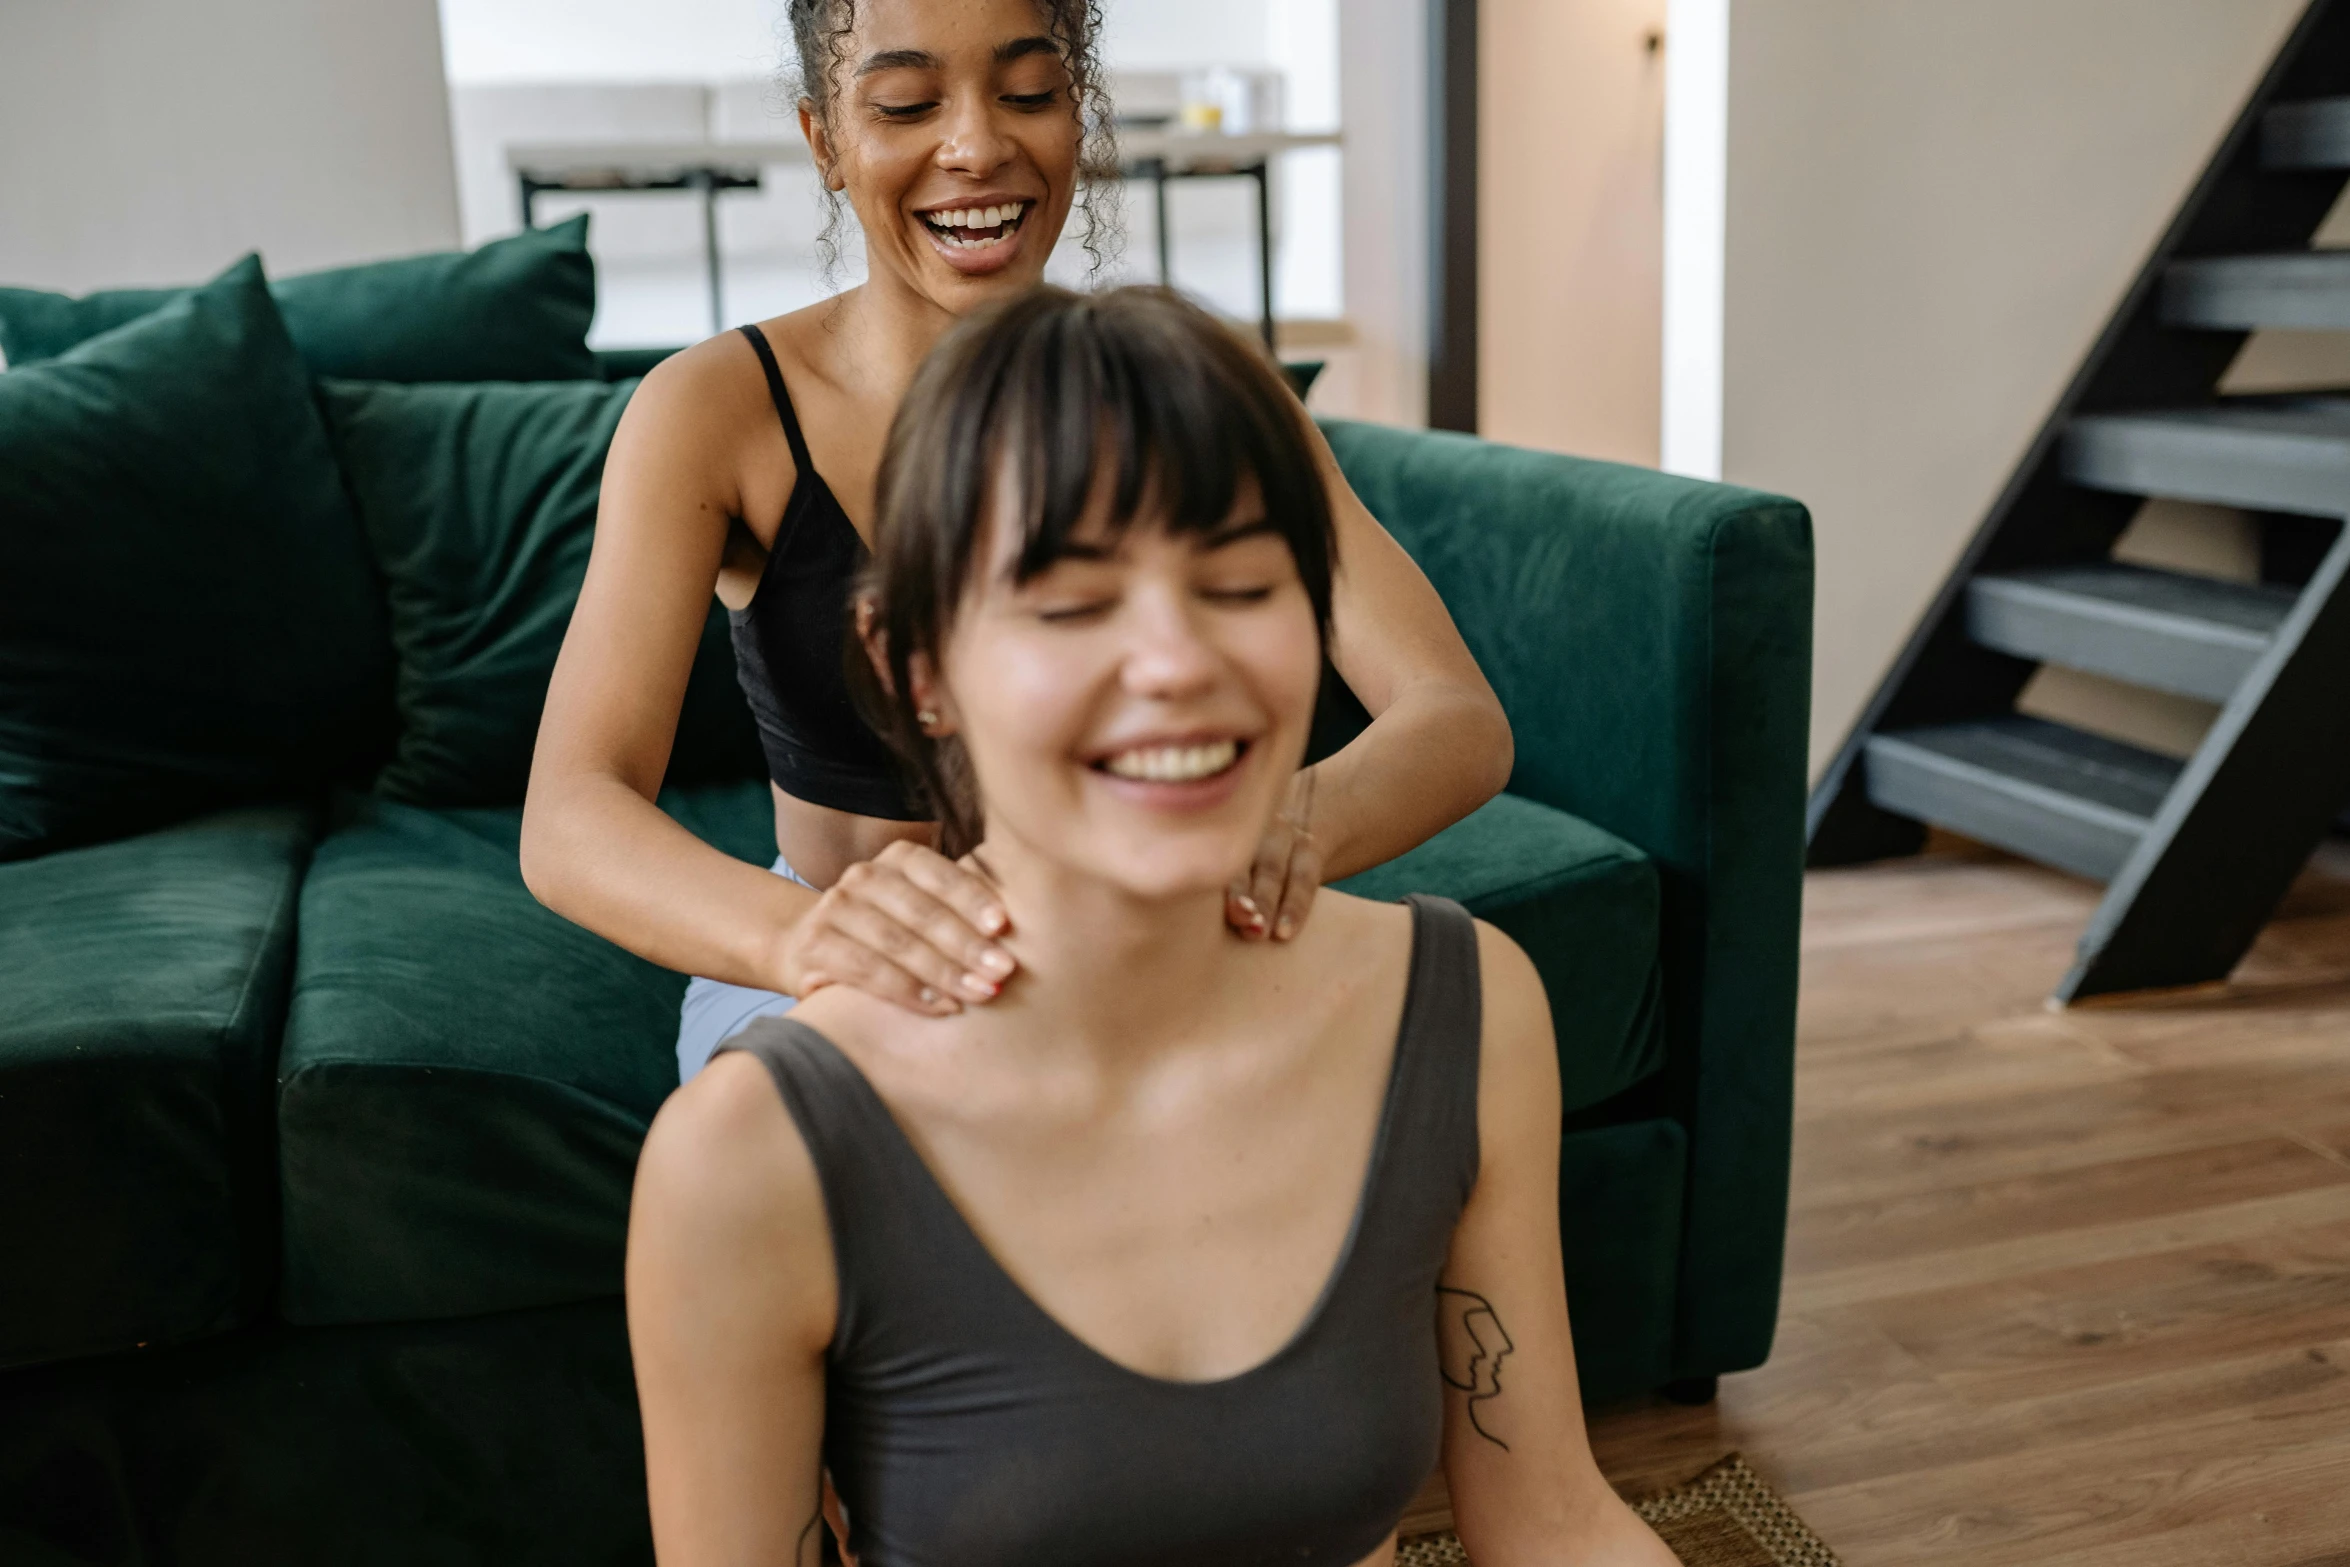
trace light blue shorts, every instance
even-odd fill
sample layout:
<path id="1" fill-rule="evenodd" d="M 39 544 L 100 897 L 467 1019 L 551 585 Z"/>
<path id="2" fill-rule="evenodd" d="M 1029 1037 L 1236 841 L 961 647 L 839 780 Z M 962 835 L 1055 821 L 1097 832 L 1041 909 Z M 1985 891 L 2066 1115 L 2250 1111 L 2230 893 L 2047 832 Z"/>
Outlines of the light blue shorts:
<path id="1" fill-rule="evenodd" d="M 691 979 L 682 1001 L 679 1033 L 676 1048 L 681 1084 L 696 1075 L 716 1052 L 719 1046 L 760 1018 L 783 1015 L 796 1004 L 793 996 L 696 977 Z M 817 891 L 779 855 L 770 868 L 775 874 Z"/>

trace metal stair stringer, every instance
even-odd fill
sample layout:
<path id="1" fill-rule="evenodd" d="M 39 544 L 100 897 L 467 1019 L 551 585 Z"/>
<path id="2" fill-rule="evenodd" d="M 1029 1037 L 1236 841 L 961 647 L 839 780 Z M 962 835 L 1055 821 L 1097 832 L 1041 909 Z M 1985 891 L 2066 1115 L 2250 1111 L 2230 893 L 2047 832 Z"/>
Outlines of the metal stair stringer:
<path id="1" fill-rule="evenodd" d="M 2219 978 L 2232 967 L 2350 788 L 2350 609 L 2338 605 L 2350 503 L 2350 398 L 2221 398 L 2220 381 L 2253 329 L 2333 329 L 2350 321 L 2350 255 L 2306 248 L 2350 177 L 2350 0 L 2311 0 L 2123 298 L 1814 792 L 1809 817 L 1811 864 L 1840 864 L 1915 851 L 1930 821 L 2110 883 L 2060 1000 Z M 2195 756 L 2183 763 L 2016 712 L 2022 689 L 2044 662 L 2224 704 Z M 2114 562 L 2111 549 L 2148 496 L 2232 505 L 2254 513 L 2264 533 L 2262 583 L 2223 582 Z"/>
<path id="2" fill-rule="evenodd" d="M 2115 874 L 2079 945 L 2079 957 L 2054 994 L 2064 1003 L 2115 993 L 2210 983 L 2228 977 L 2350 793 L 2350 590 L 2350 528 L 2343 529 L 2264 654 L 2219 714 L 2130 856 Z"/>

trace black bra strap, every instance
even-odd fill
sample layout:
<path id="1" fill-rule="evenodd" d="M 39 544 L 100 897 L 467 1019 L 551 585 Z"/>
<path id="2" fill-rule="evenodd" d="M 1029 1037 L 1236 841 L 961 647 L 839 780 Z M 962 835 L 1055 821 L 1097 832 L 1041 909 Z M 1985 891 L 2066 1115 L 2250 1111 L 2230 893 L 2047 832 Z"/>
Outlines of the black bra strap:
<path id="1" fill-rule="evenodd" d="M 813 465 L 783 377 L 770 345 L 762 330 L 753 323 L 737 328 L 754 349 L 764 371 L 773 402 L 782 424 L 799 476 L 812 474 Z"/>

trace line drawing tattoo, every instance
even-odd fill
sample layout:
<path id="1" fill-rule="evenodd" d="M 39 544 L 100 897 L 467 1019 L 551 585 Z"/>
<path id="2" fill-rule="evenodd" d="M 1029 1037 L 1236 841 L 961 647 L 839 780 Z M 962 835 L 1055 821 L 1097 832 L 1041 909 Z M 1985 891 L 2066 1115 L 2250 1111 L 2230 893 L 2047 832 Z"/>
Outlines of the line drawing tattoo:
<path id="1" fill-rule="evenodd" d="M 824 1472 L 821 1460 L 818 1465 L 816 1479 L 816 1498 L 811 1517 L 796 1538 L 791 1558 L 796 1567 L 805 1562 L 811 1567 L 822 1567 L 823 1547 L 820 1531 L 823 1521 L 823 1500 Z M 813 1557 L 807 1556 L 807 1547 L 811 1544 L 812 1536 L 815 1549 Z"/>
<path id="2" fill-rule="evenodd" d="M 1502 1367 L 1515 1345 L 1488 1299 L 1474 1292 L 1439 1285 L 1440 1375 L 1447 1385 L 1468 1395 L 1466 1410 L 1473 1428 L 1482 1437 L 1508 1452 L 1508 1443 L 1485 1427 L 1478 1406 L 1502 1395 Z"/>

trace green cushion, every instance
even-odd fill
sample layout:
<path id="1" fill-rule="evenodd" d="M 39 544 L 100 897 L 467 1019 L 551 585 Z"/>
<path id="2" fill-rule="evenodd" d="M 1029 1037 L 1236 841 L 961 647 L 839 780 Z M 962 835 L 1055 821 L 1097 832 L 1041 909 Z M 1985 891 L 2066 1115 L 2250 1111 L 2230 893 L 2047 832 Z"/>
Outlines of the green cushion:
<path id="1" fill-rule="evenodd" d="M 1658 1005 L 1659 890 L 1655 867 L 1638 849 L 1574 816 L 1505 793 L 1404 856 L 1336 884 L 1345 891 L 1385 900 L 1423 891 L 1453 898 L 1515 939 L 1529 954 L 1543 979 L 1553 1015 L 1566 1109 L 1570 1113 L 1612 1097 L 1654 1072 L 1663 1063 L 1663 1037 Z"/>
<path id="2" fill-rule="evenodd" d="M 0 866 L 0 1193 L 0 1365 L 159 1344 L 221 1330 L 259 1308 L 274 1270 L 268 1093 L 292 955 L 297 888 L 313 835 L 309 812 L 282 807 L 226 813 L 133 839 Z"/>
<path id="3" fill-rule="evenodd" d="M 279 1118 L 285 1233 L 283 1312 L 296 1323 L 387 1321 L 544 1305 L 616 1291 L 636 1149 L 653 1112 L 674 1086 L 674 1043 L 683 979 L 637 960 L 538 906 L 517 876 L 518 811 L 425 811 L 371 798 L 320 847 L 302 898 L 302 942 L 280 1071 Z M 1554 999 L 1569 1109 L 1606 1100 L 1651 1073 L 1658 1061 L 1652 996 L 1657 921 L 1653 870 L 1637 852 L 1575 818 L 1505 796 L 1407 856 L 1343 885 L 1382 899 L 1421 889 L 1459 898 L 1533 950 Z M 753 783 L 665 794 L 663 804 L 700 837 L 755 863 L 772 855 L 772 807 L 763 785 Z"/>
<path id="4" fill-rule="evenodd" d="M 559 225 L 491 242 L 472 252 L 436 253 L 296 275 L 272 286 L 296 346 L 315 374 L 391 381 L 553 380 L 595 377 L 599 362 L 584 342 L 596 305 L 594 270 L 587 246 L 587 217 L 582 215 Z M 96 334 L 135 320 L 182 296 L 183 288 L 112 290 L 79 297 L 13 287 L 0 290 L 0 352 L 12 368 L 55 357 Z"/>
<path id="5" fill-rule="evenodd" d="M 377 783 L 378 792 L 407 803 L 436 806 L 508 805 L 522 799 L 547 686 L 590 555 L 605 449 L 637 382 L 405 386 L 328 380 L 320 396 L 377 562 L 387 581 L 398 674 L 401 732 L 396 755 Z M 738 686 L 724 613 L 712 602 L 672 752 L 669 778 L 682 783 L 761 776 L 763 769 L 754 728 Z"/>
<path id="6" fill-rule="evenodd" d="M 639 1419 L 622 1301 L 610 1300 L 463 1320 L 322 1330 L 266 1324 L 165 1352 L 105 1358 L 0 1377 L 0 1564 L 28 1567 L 653 1567 Z"/>
<path id="7" fill-rule="evenodd" d="M 391 647 L 380 591 L 309 386 L 254 259 L 159 310 L 50 361 L 0 374 L 0 860 L 127 833 L 218 807 L 283 798 L 381 755 L 390 722 Z"/>
<path id="8" fill-rule="evenodd" d="M 622 380 L 642 377 L 681 349 L 674 346 L 660 347 L 642 347 L 595 350 L 595 356 L 601 376 L 607 380 Z"/>
<path id="9" fill-rule="evenodd" d="M 684 978 L 635 958 L 538 905 L 517 870 L 518 810 L 429 812 L 370 797 L 320 846 L 301 898 L 302 941 L 280 1065 L 278 1112 L 284 1227 L 283 1315 L 298 1323 L 381 1321 L 457 1315 L 589 1298 L 618 1291 L 629 1193 L 638 1146 L 654 1112 L 676 1083 L 675 1042 Z M 663 801 L 687 826 L 737 856 L 762 863 L 773 856 L 772 802 L 761 783 L 666 795 Z"/>

